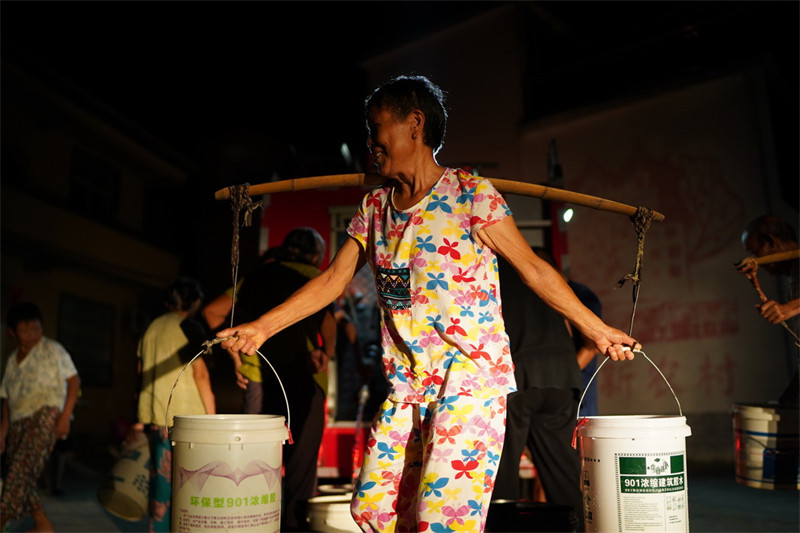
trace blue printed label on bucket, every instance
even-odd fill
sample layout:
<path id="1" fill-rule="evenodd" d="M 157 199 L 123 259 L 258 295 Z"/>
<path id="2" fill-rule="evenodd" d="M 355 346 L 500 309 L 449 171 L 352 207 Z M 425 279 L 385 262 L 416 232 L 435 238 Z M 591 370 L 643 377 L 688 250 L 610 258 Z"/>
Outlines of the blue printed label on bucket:
<path id="1" fill-rule="evenodd" d="M 621 493 L 635 493 L 644 494 L 677 492 L 685 490 L 684 465 L 684 455 L 679 455 L 648 457 L 619 457 L 619 480 Z"/>

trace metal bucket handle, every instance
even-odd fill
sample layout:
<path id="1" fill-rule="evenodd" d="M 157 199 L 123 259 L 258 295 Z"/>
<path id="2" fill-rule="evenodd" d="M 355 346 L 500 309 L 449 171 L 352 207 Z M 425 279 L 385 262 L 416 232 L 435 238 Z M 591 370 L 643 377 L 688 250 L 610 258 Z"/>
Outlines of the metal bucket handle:
<path id="1" fill-rule="evenodd" d="M 208 353 L 212 346 L 233 337 L 227 337 L 225 338 L 217 338 L 211 341 L 205 341 L 203 344 L 204 348 L 193 357 L 184 367 L 176 379 L 173 385 L 169 396 L 165 414 L 165 425 L 168 435 L 171 429 L 169 425 L 169 410 L 173 394 L 178 382 L 188 367 L 200 356 L 205 353 Z M 284 397 L 286 405 L 286 410 L 287 414 L 286 425 L 289 430 L 289 438 L 291 444 L 292 442 L 291 433 L 290 429 L 291 425 L 290 411 L 288 399 L 284 386 L 277 372 L 269 361 L 260 351 L 256 350 L 256 353 L 269 365 L 277 379 Z"/>
<path id="2" fill-rule="evenodd" d="M 667 379 L 654 362 L 641 350 L 632 350 L 633 353 L 642 355 L 656 370 L 666 383 L 673 395 L 677 404 L 679 413 L 682 417 L 683 415 L 680 403 L 675 392 Z M 602 367 L 607 363 L 610 358 L 606 357 L 601 363 L 596 370 L 587 384 L 580 398 L 576 416 L 577 420 L 581 420 L 580 413 L 580 408 L 585 395 L 589 388 L 589 387 Z M 625 347 L 624 350 L 630 350 L 630 347 Z"/>

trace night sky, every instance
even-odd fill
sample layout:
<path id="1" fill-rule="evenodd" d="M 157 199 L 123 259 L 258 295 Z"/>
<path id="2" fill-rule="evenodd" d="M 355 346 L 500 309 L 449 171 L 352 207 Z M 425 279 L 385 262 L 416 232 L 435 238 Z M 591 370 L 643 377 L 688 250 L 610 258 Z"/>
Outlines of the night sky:
<path id="1" fill-rule="evenodd" d="M 305 147 L 309 153 L 325 145 L 327 151 L 345 142 L 362 152 L 366 134 L 361 105 L 368 92 L 360 62 L 366 58 L 506 2 L 292 1 L 66 1 L 50 2 L 3 0 L 0 4 L 0 49 L 3 59 L 33 67 L 65 79 L 191 160 L 202 154 L 206 144 L 236 129 L 245 129 L 284 145 Z M 562 72 L 564 67 L 585 65 L 609 51 L 635 50 L 635 45 L 704 23 L 736 19 L 718 49 L 706 52 L 733 59 L 752 49 L 753 55 L 768 49 L 784 72 L 787 95 L 797 95 L 797 2 L 559 1 L 524 3 L 540 26 L 527 32 L 536 45 L 538 75 Z M 647 62 L 631 61 L 627 75 L 641 78 L 635 71 Z M 796 129 L 797 106 L 788 110 L 790 129 Z M 611 89 L 625 80 L 614 72 L 606 85 Z M 797 135 L 790 135 L 787 142 L 791 146 Z"/>
<path id="2" fill-rule="evenodd" d="M 429 29 L 497 4 L 489 2 L 155 2 L 38 2 L 2 1 L 2 56 L 33 63 L 67 79 L 188 156 L 204 141 L 232 128 L 249 128 L 285 143 L 363 142 L 365 134 L 360 105 L 366 95 L 360 63 L 365 58 Z"/>

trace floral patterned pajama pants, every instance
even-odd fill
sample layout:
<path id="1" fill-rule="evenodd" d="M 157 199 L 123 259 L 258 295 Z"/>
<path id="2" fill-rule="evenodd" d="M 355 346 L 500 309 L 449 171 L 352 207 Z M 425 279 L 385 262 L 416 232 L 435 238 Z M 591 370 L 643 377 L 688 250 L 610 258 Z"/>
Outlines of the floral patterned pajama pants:
<path id="1" fill-rule="evenodd" d="M 363 466 L 351 502 L 351 514 L 364 532 L 415 532 L 484 531 L 488 510 L 504 438 L 506 409 L 505 397 L 486 400 L 463 396 L 451 396 L 429 404 L 398 403 L 386 399 L 372 427 Z"/>
<path id="2" fill-rule="evenodd" d="M 19 520 L 35 511 L 43 508 L 38 493 L 37 483 L 56 442 L 55 425 L 60 410 L 54 407 L 43 407 L 31 416 L 12 422 L 9 429 L 7 445 L 8 471 L 3 484 L 2 502 L 0 512 L 4 518 Z"/>

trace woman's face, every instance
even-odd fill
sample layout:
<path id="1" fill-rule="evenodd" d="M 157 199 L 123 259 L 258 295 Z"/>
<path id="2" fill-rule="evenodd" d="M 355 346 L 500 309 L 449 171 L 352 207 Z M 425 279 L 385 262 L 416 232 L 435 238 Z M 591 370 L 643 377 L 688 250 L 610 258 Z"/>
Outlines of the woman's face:
<path id="1" fill-rule="evenodd" d="M 411 160 L 411 156 L 414 152 L 416 144 L 412 139 L 412 134 L 414 130 L 415 121 L 412 115 L 405 119 L 398 119 L 392 112 L 382 108 L 373 108 L 368 115 L 368 122 L 369 136 L 366 144 L 372 154 L 377 171 L 383 176 L 395 177 L 402 173 L 406 164 Z"/>
<path id="2" fill-rule="evenodd" d="M 18 344 L 18 349 L 21 354 L 25 355 L 41 340 L 43 333 L 41 322 L 37 318 L 36 320 L 24 321 L 19 322 L 14 330 L 10 330 L 13 336 L 16 340 Z"/>

